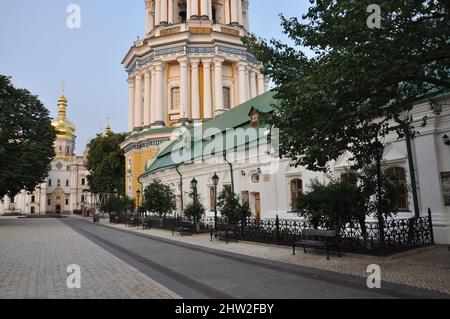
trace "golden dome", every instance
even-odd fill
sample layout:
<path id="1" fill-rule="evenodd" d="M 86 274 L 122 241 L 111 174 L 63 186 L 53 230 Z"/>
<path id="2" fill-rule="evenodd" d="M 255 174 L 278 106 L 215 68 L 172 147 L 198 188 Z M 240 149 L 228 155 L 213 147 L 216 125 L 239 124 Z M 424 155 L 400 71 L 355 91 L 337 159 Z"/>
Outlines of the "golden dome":
<path id="1" fill-rule="evenodd" d="M 75 130 L 76 130 L 75 126 L 72 122 L 68 120 L 66 116 L 67 104 L 67 99 L 63 93 L 58 100 L 58 117 L 52 121 L 52 126 L 56 129 L 57 139 L 73 139 L 75 135 Z"/>

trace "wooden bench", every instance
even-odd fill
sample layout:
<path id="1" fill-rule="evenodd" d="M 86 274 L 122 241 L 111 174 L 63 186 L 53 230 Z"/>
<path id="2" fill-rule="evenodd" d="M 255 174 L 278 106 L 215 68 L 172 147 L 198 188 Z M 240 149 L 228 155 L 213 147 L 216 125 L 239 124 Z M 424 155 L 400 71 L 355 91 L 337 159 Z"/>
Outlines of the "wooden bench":
<path id="1" fill-rule="evenodd" d="M 319 248 L 326 249 L 327 253 L 327 260 L 329 260 L 329 254 L 330 248 L 335 248 L 338 253 L 338 256 L 341 257 L 339 246 L 337 239 L 337 232 L 334 230 L 325 230 L 309 229 L 305 229 L 302 233 L 303 237 L 310 238 L 313 239 L 304 239 L 298 242 L 295 238 L 293 241 L 293 255 L 295 255 L 296 246 L 300 246 L 304 248 L 304 253 L 307 253 L 306 247 L 313 248 Z"/>
<path id="2" fill-rule="evenodd" d="M 219 224 L 216 229 L 211 230 L 211 241 L 213 241 L 213 237 L 219 237 L 219 240 L 225 240 L 228 245 L 229 239 L 234 239 L 237 243 L 237 225 L 231 224 Z"/>
<path id="3" fill-rule="evenodd" d="M 127 223 L 128 227 L 135 227 L 139 226 L 140 222 L 139 218 L 134 216 L 133 216 L 129 218 Z"/>
<path id="4" fill-rule="evenodd" d="M 153 221 L 149 218 L 145 218 L 143 224 L 143 228 L 146 229 L 151 229 L 153 226 Z"/>
<path id="5" fill-rule="evenodd" d="M 172 230 L 172 235 L 175 235 L 175 231 L 179 232 L 182 237 L 184 237 L 185 234 L 189 234 L 191 235 L 193 234 L 195 229 L 195 225 L 191 222 L 181 222 L 174 226 Z"/>

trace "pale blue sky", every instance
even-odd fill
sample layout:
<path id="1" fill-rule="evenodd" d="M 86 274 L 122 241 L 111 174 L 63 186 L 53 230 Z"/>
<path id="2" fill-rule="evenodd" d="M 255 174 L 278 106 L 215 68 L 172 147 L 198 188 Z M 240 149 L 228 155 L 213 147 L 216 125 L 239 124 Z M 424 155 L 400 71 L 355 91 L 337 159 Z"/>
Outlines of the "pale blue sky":
<path id="1" fill-rule="evenodd" d="M 77 126 L 77 153 L 82 154 L 86 144 L 105 124 L 107 115 L 111 116 L 111 123 L 114 131 L 121 132 L 127 130 L 127 92 L 126 75 L 120 63 L 125 54 L 138 35 L 142 37 L 145 27 L 144 0 L 0 0 L 0 74 L 11 76 L 13 82 L 17 87 L 26 88 L 39 97 L 54 117 L 57 110 L 57 100 L 61 92 L 61 84 L 63 79 L 67 85 L 66 94 L 69 101 L 68 116 Z M 299 16 L 307 10 L 309 0 L 251 0 L 251 31 L 264 38 L 274 37 L 284 39 L 281 33 L 279 14 L 283 13 L 287 16 Z M 78 4 L 81 8 L 81 29 L 68 29 L 66 25 L 68 4 Z"/>

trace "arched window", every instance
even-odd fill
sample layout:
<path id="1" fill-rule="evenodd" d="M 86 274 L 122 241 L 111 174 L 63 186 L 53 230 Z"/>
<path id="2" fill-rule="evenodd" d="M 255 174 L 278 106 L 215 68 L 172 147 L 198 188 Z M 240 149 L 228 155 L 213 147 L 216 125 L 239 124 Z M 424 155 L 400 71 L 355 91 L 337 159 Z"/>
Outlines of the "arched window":
<path id="1" fill-rule="evenodd" d="M 229 110 L 231 107 L 231 92 L 229 87 L 223 87 L 223 107 L 225 110 Z"/>
<path id="2" fill-rule="evenodd" d="M 69 180 L 66 180 L 66 187 L 69 187 Z"/>
<path id="3" fill-rule="evenodd" d="M 180 108 L 180 88 L 178 87 L 176 87 L 171 89 L 171 111 L 179 110 Z"/>
<path id="4" fill-rule="evenodd" d="M 52 185 L 52 181 L 50 178 L 48 181 L 48 186 L 51 187 Z"/>
<path id="5" fill-rule="evenodd" d="M 60 180 L 58 178 L 57 183 L 58 188 L 61 184 Z"/>
<path id="6" fill-rule="evenodd" d="M 397 207 L 399 211 L 405 211 L 409 209 L 408 196 L 407 186 L 406 173 L 405 169 L 401 167 L 392 167 L 384 170 L 385 176 L 392 182 L 396 184 L 401 187 L 403 191 L 399 193 L 396 199 Z"/>
<path id="7" fill-rule="evenodd" d="M 291 204 L 291 209 L 294 210 L 298 207 L 298 205 L 297 201 L 299 197 L 303 192 L 303 184 L 301 179 L 292 179 L 290 183 Z"/>

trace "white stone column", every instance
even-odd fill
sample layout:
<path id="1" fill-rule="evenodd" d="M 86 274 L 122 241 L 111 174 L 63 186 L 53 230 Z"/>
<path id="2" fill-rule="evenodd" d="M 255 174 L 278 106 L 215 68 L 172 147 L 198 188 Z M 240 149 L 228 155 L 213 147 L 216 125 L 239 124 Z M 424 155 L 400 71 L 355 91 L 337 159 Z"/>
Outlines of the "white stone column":
<path id="1" fill-rule="evenodd" d="M 133 131 L 134 127 L 134 109 L 135 89 L 135 82 L 133 78 L 129 78 L 128 82 L 129 92 L 129 104 L 128 123 L 128 131 L 131 132 Z"/>
<path id="2" fill-rule="evenodd" d="M 212 101 L 211 78 L 211 64 L 212 60 L 210 59 L 202 59 L 203 69 L 203 75 L 204 91 L 203 96 L 204 100 L 203 105 L 204 103 L 204 119 L 212 119 L 213 117 Z"/>
<path id="3" fill-rule="evenodd" d="M 231 6 L 230 11 L 231 9 L 231 23 L 234 24 L 239 24 L 239 20 L 238 13 L 239 15 L 238 6 L 238 0 L 231 0 L 230 4 Z"/>
<path id="4" fill-rule="evenodd" d="M 155 126 L 165 126 L 164 113 L 164 85 L 163 80 L 164 82 L 164 66 L 162 62 L 156 62 L 155 65 L 155 71 L 156 75 L 155 82 L 155 110 Z"/>
<path id="5" fill-rule="evenodd" d="M 168 0 L 168 22 L 169 24 L 173 24 L 174 22 L 174 0 Z"/>
<path id="6" fill-rule="evenodd" d="M 238 6 L 238 21 L 239 25 L 243 26 L 243 9 L 242 0 L 237 0 Z"/>
<path id="7" fill-rule="evenodd" d="M 150 72 L 151 70 L 151 125 L 155 125 L 154 124 L 156 121 L 156 75 L 155 68 L 156 67 L 152 66 Z"/>
<path id="8" fill-rule="evenodd" d="M 210 0 L 201 0 L 201 19 L 203 19 L 208 20 L 209 18 L 209 7 L 208 7 L 210 2 L 208 1 Z"/>
<path id="9" fill-rule="evenodd" d="M 225 24 L 229 24 L 231 23 L 230 6 L 230 0 L 224 0 L 224 12 L 225 18 L 224 20 Z"/>
<path id="10" fill-rule="evenodd" d="M 265 78 L 263 74 L 259 72 L 258 75 L 258 95 L 265 93 Z"/>
<path id="11" fill-rule="evenodd" d="M 155 0 L 155 26 L 159 26 L 161 21 L 161 0 Z"/>
<path id="12" fill-rule="evenodd" d="M 142 76 L 141 74 L 137 74 L 135 80 L 135 112 L 134 117 L 135 121 L 134 126 L 135 124 L 135 129 L 141 129 L 142 127 L 142 113 L 143 109 L 142 100 Z"/>
<path id="13" fill-rule="evenodd" d="M 150 0 L 146 0 L 145 4 L 146 12 L 146 29 L 145 33 L 147 34 L 151 32 L 151 2 Z"/>
<path id="14" fill-rule="evenodd" d="M 222 70 L 224 59 L 222 58 L 215 58 L 214 60 L 215 74 L 215 98 L 214 102 L 215 106 L 215 111 L 216 113 L 221 110 L 223 109 L 223 74 Z M 218 114 L 213 114 L 216 115 Z"/>
<path id="15" fill-rule="evenodd" d="M 192 10 L 191 14 L 191 18 L 194 19 L 198 19 L 199 17 L 199 9 L 198 0 L 190 0 L 191 2 L 191 10 Z"/>
<path id="16" fill-rule="evenodd" d="M 200 120 L 200 105 L 199 72 L 199 66 L 200 60 L 198 59 L 191 59 L 190 61 L 192 73 L 191 85 L 192 91 L 191 89 L 192 104 L 191 102 L 192 108 L 191 106 L 192 114 L 192 120 Z"/>
<path id="17" fill-rule="evenodd" d="M 241 104 L 247 101 L 248 99 L 248 92 L 246 82 L 248 82 L 247 73 L 246 69 L 248 65 L 244 62 L 239 62 L 238 66 L 239 74 L 239 104 Z"/>
<path id="18" fill-rule="evenodd" d="M 190 93 L 189 84 L 189 70 L 188 61 L 187 57 L 183 57 L 178 60 L 180 67 L 180 105 L 181 113 L 180 120 L 188 120 L 190 116 L 189 103 L 190 99 L 189 98 L 189 91 Z"/>
<path id="19" fill-rule="evenodd" d="M 160 0 L 161 2 L 161 20 L 160 24 L 163 25 L 167 25 L 168 19 L 168 13 L 167 11 L 168 9 L 168 5 L 167 1 L 169 0 Z"/>
<path id="20" fill-rule="evenodd" d="M 212 0 L 208 0 L 208 8 L 209 12 L 208 14 L 211 20 L 213 18 L 212 11 L 213 7 L 212 6 Z"/>
<path id="21" fill-rule="evenodd" d="M 253 69 L 251 69 L 250 74 L 250 82 L 251 98 L 255 98 L 258 94 L 257 89 L 257 84 L 256 71 Z"/>
<path id="22" fill-rule="evenodd" d="M 144 82 L 144 128 L 148 128 L 151 124 L 151 74 L 150 70 L 145 71 Z"/>
<path id="23" fill-rule="evenodd" d="M 186 3 L 187 1 L 187 10 L 186 19 L 189 20 L 191 19 L 192 11 L 191 0 L 187 0 Z"/>

